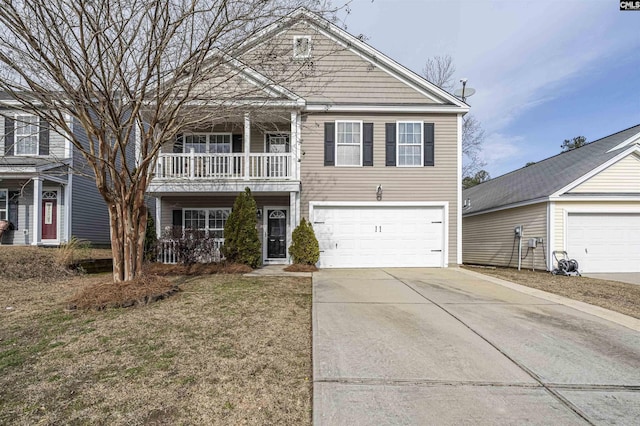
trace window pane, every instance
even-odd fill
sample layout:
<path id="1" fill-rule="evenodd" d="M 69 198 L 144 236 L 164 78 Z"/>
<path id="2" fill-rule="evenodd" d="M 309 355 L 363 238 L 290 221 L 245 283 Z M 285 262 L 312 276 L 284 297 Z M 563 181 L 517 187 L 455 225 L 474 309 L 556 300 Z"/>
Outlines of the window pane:
<path id="1" fill-rule="evenodd" d="M 421 166 L 421 146 L 409 145 L 400 145 L 399 148 L 399 165 L 404 166 Z"/>
<path id="2" fill-rule="evenodd" d="M 184 152 L 187 153 L 191 152 L 192 148 L 196 153 L 206 153 L 206 135 L 187 135 L 185 137 Z"/>
<path id="3" fill-rule="evenodd" d="M 342 145 L 337 147 L 337 165 L 343 165 L 360 166 L 360 149 L 359 145 L 352 146 L 348 145 Z"/>

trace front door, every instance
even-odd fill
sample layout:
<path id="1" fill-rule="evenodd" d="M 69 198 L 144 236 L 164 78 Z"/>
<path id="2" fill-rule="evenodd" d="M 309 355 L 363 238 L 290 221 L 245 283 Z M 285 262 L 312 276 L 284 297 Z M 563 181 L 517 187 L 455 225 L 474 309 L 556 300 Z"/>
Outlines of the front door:
<path id="1" fill-rule="evenodd" d="M 57 230 L 58 226 L 57 221 L 57 191 L 43 191 L 42 198 L 42 240 L 57 240 Z"/>
<path id="2" fill-rule="evenodd" d="M 286 254 L 287 214 L 286 210 L 280 209 L 267 209 L 267 259 L 282 259 L 286 258 Z"/>

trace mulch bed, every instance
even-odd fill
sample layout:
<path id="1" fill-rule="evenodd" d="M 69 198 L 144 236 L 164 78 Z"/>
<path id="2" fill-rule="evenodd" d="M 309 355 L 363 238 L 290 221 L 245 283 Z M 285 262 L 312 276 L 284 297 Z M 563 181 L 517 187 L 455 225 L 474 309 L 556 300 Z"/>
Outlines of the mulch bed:
<path id="1" fill-rule="evenodd" d="M 285 270 L 283 271 L 292 272 L 314 272 L 318 271 L 318 269 L 315 265 L 301 264 L 292 264 L 283 269 Z"/>
<path id="2" fill-rule="evenodd" d="M 102 282 L 96 283 L 85 288 L 75 295 L 68 301 L 67 308 L 71 310 L 80 309 L 86 310 L 90 309 L 101 310 L 108 308 L 123 308 L 148 304 L 168 297 L 179 291 L 177 284 L 171 282 L 166 278 L 158 276 L 148 275 L 144 275 L 131 281 L 117 283 L 111 282 L 111 275 Z"/>
<path id="3" fill-rule="evenodd" d="M 251 272 L 252 268 L 247 265 L 223 262 L 223 263 L 202 264 L 182 265 L 176 264 L 176 265 L 156 263 L 150 263 L 145 266 L 145 273 L 150 275 L 165 276 L 189 276 L 215 274 L 242 274 Z"/>

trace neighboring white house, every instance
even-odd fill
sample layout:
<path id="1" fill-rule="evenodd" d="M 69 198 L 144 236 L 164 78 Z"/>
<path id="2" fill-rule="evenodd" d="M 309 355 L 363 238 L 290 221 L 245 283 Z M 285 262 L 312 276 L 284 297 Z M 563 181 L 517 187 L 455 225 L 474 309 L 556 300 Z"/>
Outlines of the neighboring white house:
<path id="1" fill-rule="evenodd" d="M 640 124 L 568 152 L 565 152 L 462 191 L 467 207 L 463 208 L 463 263 L 508 266 L 518 266 L 517 238 L 514 231 L 515 227 L 522 226 L 522 264 L 525 268 L 554 269 L 552 251 L 566 251 L 569 257 L 578 260 L 580 272 L 640 272 Z M 529 246 L 530 239 L 536 239 L 535 248 Z"/>

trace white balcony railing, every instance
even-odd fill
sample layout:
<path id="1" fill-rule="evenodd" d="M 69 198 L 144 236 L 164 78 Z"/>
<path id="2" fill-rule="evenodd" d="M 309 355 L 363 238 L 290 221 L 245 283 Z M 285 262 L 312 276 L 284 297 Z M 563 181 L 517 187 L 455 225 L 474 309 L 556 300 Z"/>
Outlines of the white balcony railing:
<path id="1" fill-rule="evenodd" d="M 158 160 L 155 176 L 156 179 L 199 179 L 222 180 L 226 179 L 249 180 L 288 180 L 293 179 L 292 166 L 292 157 L 290 153 L 250 153 L 247 158 L 244 153 L 227 153 L 221 154 L 193 153 L 180 153 L 160 154 Z M 245 163 L 248 158 L 248 165 Z"/>

